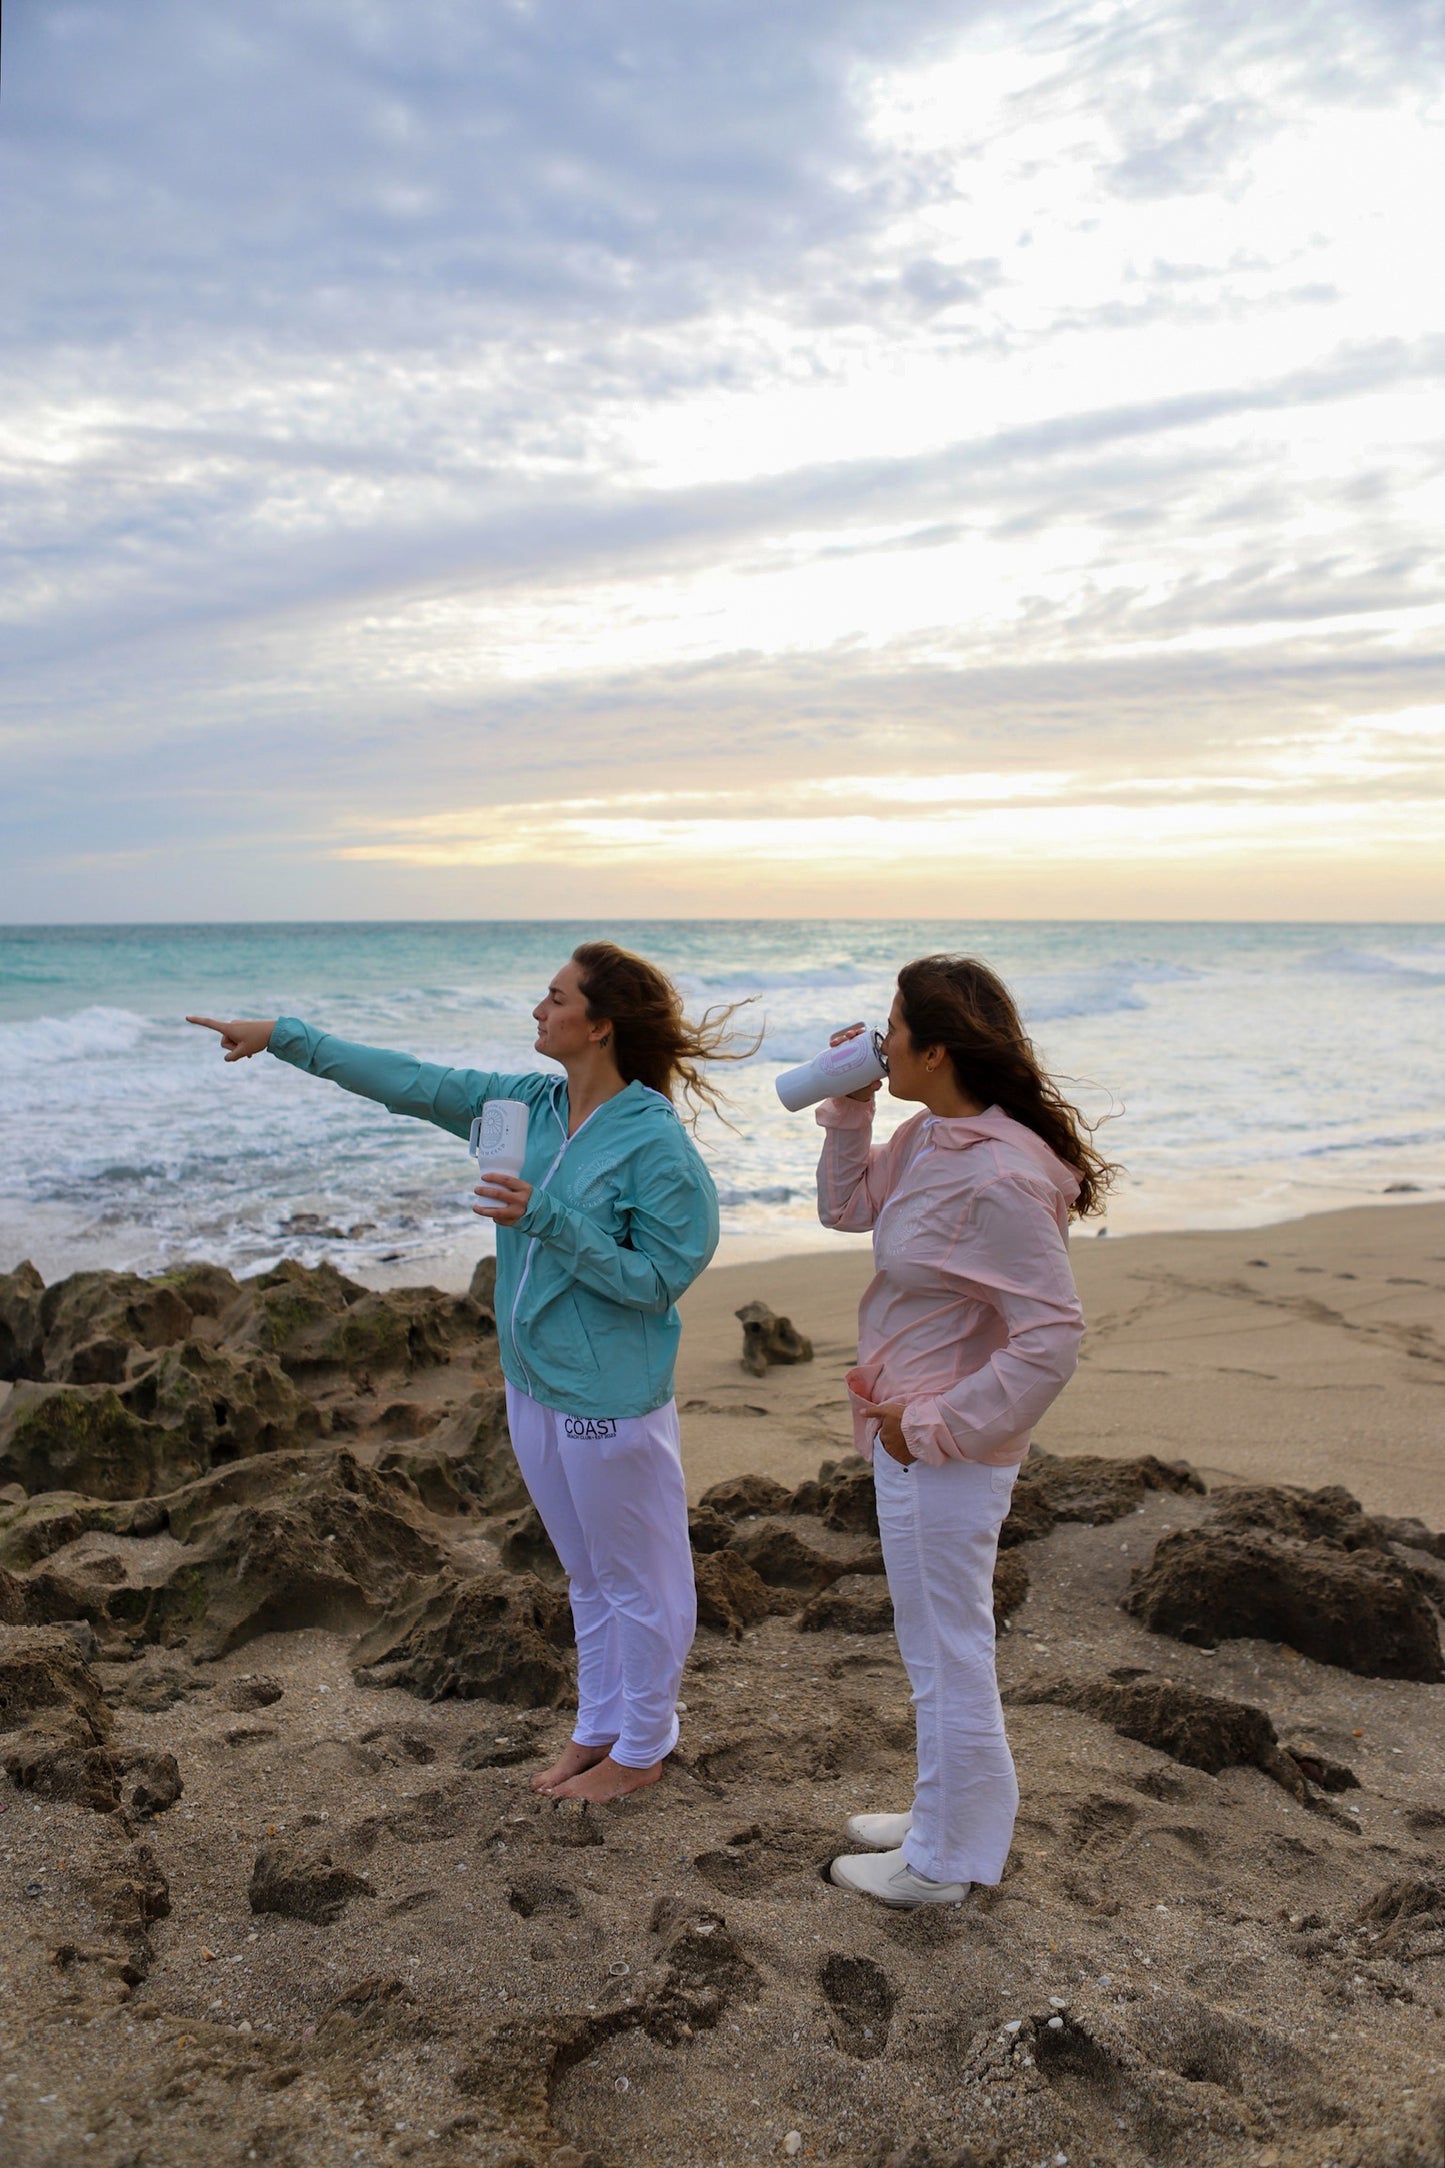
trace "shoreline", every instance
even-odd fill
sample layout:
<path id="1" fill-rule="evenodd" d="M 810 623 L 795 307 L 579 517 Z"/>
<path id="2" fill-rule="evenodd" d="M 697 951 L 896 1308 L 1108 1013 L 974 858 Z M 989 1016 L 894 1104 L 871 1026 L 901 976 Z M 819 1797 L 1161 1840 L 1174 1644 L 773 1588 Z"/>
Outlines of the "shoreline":
<path id="1" fill-rule="evenodd" d="M 1249 1217 L 1223 1225 L 1203 1225 L 1192 1222 L 1120 1230 L 1108 1225 L 1078 1227 L 1070 1239 L 1074 1257 L 1097 1241 L 1116 1244 L 1258 1234 L 1348 1212 L 1392 1213 L 1417 1207 L 1445 1209 L 1445 1193 L 1423 1189 L 1391 1196 L 1377 1194 L 1262 1218 Z M 791 1263 L 800 1268 L 843 1253 L 855 1245 L 861 1254 L 868 1237 L 843 1235 L 823 1227 L 814 1218 L 776 1232 L 752 1231 L 723 1232 L 717 1252 L 703 1275 L 751 1267 L 770 1268 Z M 465 1248 L 461 1237 L 450 1246 L 400 1258 L 393 1263 L 339 1267 L 363 1285 L 380 1290 L 411 1284 L 433 1284 L 453 1292 L 464 1291 L 483 1249 Z"/>

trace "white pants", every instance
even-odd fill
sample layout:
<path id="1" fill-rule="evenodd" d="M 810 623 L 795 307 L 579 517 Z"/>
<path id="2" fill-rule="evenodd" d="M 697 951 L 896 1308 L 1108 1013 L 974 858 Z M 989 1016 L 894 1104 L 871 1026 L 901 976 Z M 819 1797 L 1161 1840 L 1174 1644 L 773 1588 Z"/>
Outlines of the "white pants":
<path id="1" fill-rule="evenodd" d="M 628 1767 L 649 1768 L 670 1753 L 679 1739 L 676 1705 L 685 1661 L 696 1626 L 696 1599 L 675 1400 L 638 1418 L 608 1418 L 594 1411 L 571 1414 L 544 1407 L 508 1383 L 506 1399 L 511 1438 L 524 1481 L 567 1575 L 577 1644 L 579 1711 L 573 1738 L 577 1744 L 610 1747 L 614 1761 Z"/>
<path id="2" fill-rule="evenodd" d="M 908 1674 L 916 1713 L 918 1777 L 904 1859 L 917 1873 L 936 1881 L 997 1884 L 1007 1860 L 1019 1796 L 996 1679 L 991 1585 L 999 1530 L 1008 1511 L 1016 1469 L 958 1461 L 939 1466 L 899 1464 L 878 1445 L 873 1460 L 882 1544 L 899 1648 Z"/>

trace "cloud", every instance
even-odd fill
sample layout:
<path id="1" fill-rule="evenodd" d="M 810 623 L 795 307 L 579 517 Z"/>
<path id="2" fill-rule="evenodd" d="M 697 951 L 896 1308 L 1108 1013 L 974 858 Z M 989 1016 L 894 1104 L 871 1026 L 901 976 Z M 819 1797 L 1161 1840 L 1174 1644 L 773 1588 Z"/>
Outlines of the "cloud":
<path id="1" fill-rule="evenodd" d="M 1445 9 L 1377 4 L 1002 6 L 856 0 L 532 0 L 263 4 L 223 14 L 147 0 L 12 9 L 0 166 L 10 339 L 0 420 L 0 598 L 9 662 L 0 729 L 12 854 L 0 908 L 29 916 L 70 867 L 75 897 L 126 910 L 134 865 L 172 855 L 182 917 L 196 852 L 236 853 L 236 908 L 262 908 L 279 866 L 324 907 L 346 851 L 442 833 L 457 806 L 528 807 L 548 852 L 565 848 L 564 799 L 603 794 L 609 858 L 751 824 L 758 864 L 789 862 L 783 834 L 733 802 L 739 765 L 766 779 L 771 818 L 825 836 L 830 778 L 1012 774 L 1015 834 L 1052 835 L 1028 773 L 1065 775 L 1076 820 L 1117 804 L 1112 849 L 1155 852 L 1158 808 L 1208 802 L 1241 851 L 1257 847 L 1239 809 L 1295 793 L 1313 835 L 1339 791 L 1313 774 L 1321 727 L 1372 730 L 1438 696 L 1442 647 L 1435 428 L 1445 343 L 1417 214 L 1445 182 L 1437 120 Z M 674 816 L 636 814 L 639 780 L 677 800 Z M 1439 777 L 1422 758 L 1407 779 L 1423 807 Z M 1360 788 L 1381 806 L 1394 786 L 1380 768 Z"/>

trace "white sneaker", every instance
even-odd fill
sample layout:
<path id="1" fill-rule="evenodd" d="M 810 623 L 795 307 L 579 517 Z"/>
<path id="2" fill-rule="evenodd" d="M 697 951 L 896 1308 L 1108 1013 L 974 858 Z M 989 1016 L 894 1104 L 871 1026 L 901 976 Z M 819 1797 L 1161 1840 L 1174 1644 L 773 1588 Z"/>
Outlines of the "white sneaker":
<path id="1" fill-rule="evenodd" d="M 853 1816 L 846 1823 L 846 1835 L 853 1842 L 873 1850 L 892 1850 L 902 1845 L 911 1827 L 911 1812 L 896 1813 L 864 1813 Z"/>
<path id="2" fill-rule="evenodd" d="M 829 1872 L 831 1881 L 841 1888 L 866 1895 L 890 1907 L 904 1909 L 930 1904 L 960 1903 L 969 1893 L 971 1883 L 939 1883 L 920 1876 L 905 1863 L 901 1849 L 862 1855 L 843 1855 L 832 1860 Z"/>

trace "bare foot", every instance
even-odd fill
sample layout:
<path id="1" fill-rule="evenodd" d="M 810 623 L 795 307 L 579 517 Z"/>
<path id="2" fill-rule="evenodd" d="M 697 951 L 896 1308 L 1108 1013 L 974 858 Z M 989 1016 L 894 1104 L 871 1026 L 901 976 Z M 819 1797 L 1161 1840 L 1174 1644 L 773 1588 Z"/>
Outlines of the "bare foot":
<path id="1" fill-rule="evenodd" d="M 555 1763 L 546 1770 L 533 1775 L 529 1780 L 532 1790 L 539 1792 L 552 1792 L 561 1784 L 589 1770 L 608 1756 L 609 1748 L 602 1745 L 585 1745 L 570 1741 Z"/>
<path id="2" fill-rule="evenodd" d="M 553 1798 L 601 1804 L 609 1802 L 656 1783 L 662 1774 L 662 1763 L 645 1768 L 633 1768 L 614 1762 L 610 1754 L 552 1790 Z"/>

